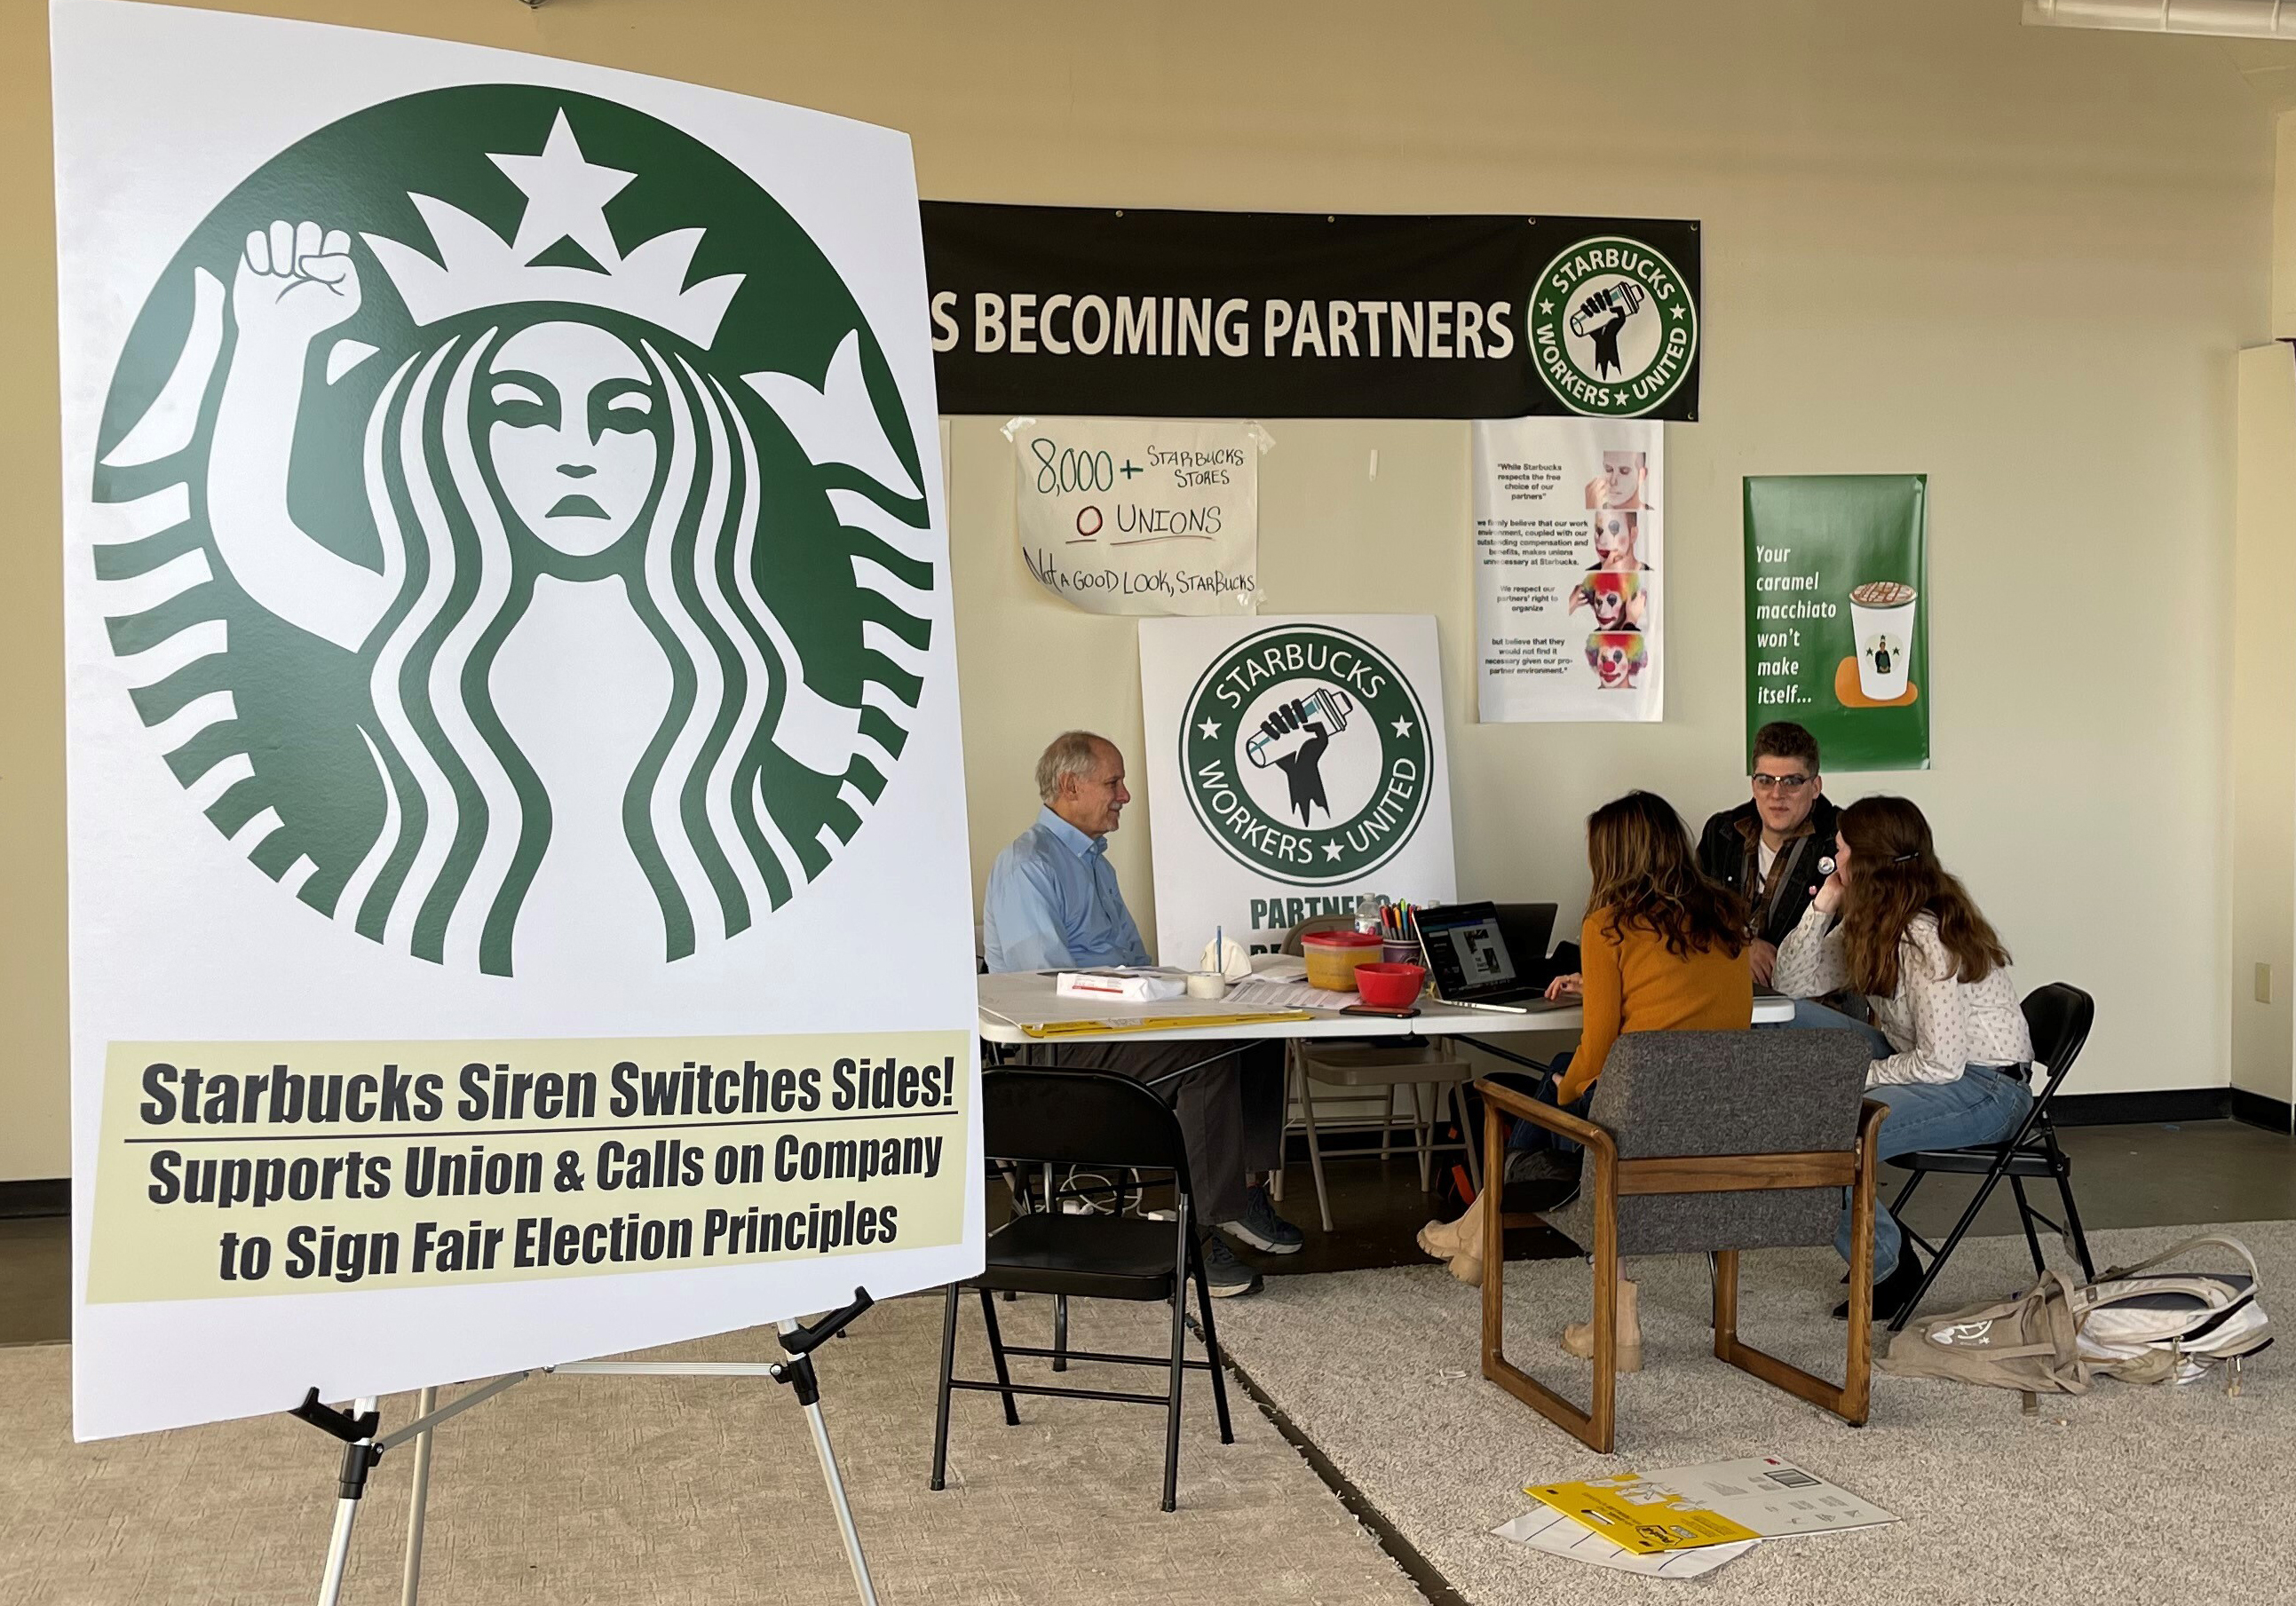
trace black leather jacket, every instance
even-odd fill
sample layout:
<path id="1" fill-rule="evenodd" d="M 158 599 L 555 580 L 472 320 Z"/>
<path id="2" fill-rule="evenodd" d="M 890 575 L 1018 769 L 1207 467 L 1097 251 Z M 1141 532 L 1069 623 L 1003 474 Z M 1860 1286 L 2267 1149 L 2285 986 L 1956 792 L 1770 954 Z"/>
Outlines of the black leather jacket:
<path id="1" fill-rule="evenodd" d="M 1735 809 L 1717 814 L 1707 822 L 1697 852 L 1702 872 L 1755 902 L 1755 936 L 1775 946 L 1801 921 L 1822 879 L 1816 868 L 1818 859 L 1832 856 L 1835 849 L 1837 807 L 1821 793 L 1805 823 L 1808 833 L 1789 840 L 1780 853 L 1778 874 L 1767 897 L 1755 900 L 1751 889 L 1754 882 L 1761 822 L 1751 799 Z"/>

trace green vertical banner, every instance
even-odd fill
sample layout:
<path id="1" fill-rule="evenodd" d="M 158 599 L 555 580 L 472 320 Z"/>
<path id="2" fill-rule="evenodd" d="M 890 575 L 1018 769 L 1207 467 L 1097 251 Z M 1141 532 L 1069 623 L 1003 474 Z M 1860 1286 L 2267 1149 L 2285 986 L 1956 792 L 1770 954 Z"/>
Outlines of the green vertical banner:
<path id="1" fill-rule="evenodd" d="M 1743 482 L 1746 599 L 1747 734 L 1774 719 L 1801 723 L 1817 738 L 1827 771 L 1922 769 L 1929 766 L 1928 612 L 1925 574 L 1926 475 L 1747 477 Z"/>

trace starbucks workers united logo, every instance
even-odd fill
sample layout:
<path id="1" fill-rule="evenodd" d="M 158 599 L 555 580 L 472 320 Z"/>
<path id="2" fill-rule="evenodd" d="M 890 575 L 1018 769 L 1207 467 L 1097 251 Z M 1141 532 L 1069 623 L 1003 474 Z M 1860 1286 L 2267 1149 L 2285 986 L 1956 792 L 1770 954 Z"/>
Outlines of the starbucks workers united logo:
<path id="1" fill-rule="evenodd" d="M 1694 363 L 1698 344 L 1697 313 L 1685 283 L 1666 257 L 1642 241 L 1606 235 L 1580 242 L 1553 259 L 1536 282 L 1526 323 L 1534 360 L 1545 381 L 1567 406 L 1580 414 L 1624 418 L 1642 415 L 1659 406 L 1678 388 Z"/>
<path id="2" fill-rule="evenodd" d="M 234 190 L 184 242 L 146 300 L 116 366 L 93 466 L 107 627 L 140 716 L 194 807 L 281 889 L 370 940 L 452 968 L 505 975 L 606 947 L 658 966 L 734 937 L 800 893 L 853 838 L 894 770 L 921 695 L 935 570 L 908 411 L 866 320 L 824 250 L 743 171 L 680 129 L 614 102 L 536 86 L 442 88 L 362 110 L 285 149 Z"/>
<path id="3" fill-rule="evenodd" d="M 1182 771 L 1190 802 L 1201 824 L 1232 856 L 1253 870 L 1297 886 L 1324 886 L 1354 880 L 1384 864 L 1411 839 L 1425 813 L 1432 743 L 1419 700 L 1407 679 L 1385 655 L 1357 635 L 1324 626 L 1292 623 L 1256 633 L 1215 658 L 1188 696 L 1180 738 Z"/>

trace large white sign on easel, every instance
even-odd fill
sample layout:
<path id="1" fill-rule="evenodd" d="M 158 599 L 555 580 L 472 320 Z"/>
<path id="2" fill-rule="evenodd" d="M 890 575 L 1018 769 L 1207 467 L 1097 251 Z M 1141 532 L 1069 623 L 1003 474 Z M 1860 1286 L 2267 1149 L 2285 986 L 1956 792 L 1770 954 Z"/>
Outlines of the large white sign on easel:
<path id="1" fill-rule="evenodd" d="M 1436 621 L 1430 616 L 1363 615 L 1248 620 L 1171 619 L 1143 621 L 1140 644 L 1159 952 L 1166 963 L 1191 964 L 1217 934 L 1266 946 L 1308 916 L 1352 912 L 1364 895 L 1422 904 L 1449 903 L 1456 892 Z"/>
<path id="2" fill-rule="evenodd" d="M 566 61 L 351 29 L 99 0 L 59 0 L 53 12 L 61 280 L 71 916 L 77 1432 L 94 1438 L 400 1389 L 650 1346 L 964 1277 L 981 1265 L 970 922 L 943 492 L 913 164 L 906 135 L 806 111 Z M 882 985 L 890 930 L 898 932 L 901 986 Z"/>

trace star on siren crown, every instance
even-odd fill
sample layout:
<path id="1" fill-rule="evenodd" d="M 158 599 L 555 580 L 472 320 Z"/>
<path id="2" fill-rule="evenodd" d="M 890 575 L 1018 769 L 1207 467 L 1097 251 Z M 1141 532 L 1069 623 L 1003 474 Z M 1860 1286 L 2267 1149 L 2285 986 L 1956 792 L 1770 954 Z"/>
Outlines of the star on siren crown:
<path id="1" fill-rule="evenodd" d="M 449 203 L 411 192 L 409 197 L 427 224 L 440 261 L 406 244 L 372 234 L 362 236 L 396 287 L 417 326 L 479 308 L 536 302 L 594 305 L 644 320 L 707 348 L 745 275 L 723 275 L 687 287 L 685 281 L 704 231 L 699 227 L 668 232 L 620 254 L 605 221 L 603 209 L 636 175 L 589 163 L 581 153 L 563 110 L 559 111 L 541 154 L 488 153 L 490 159 L 529 197 L 514 241 L 505 242 L 484 223 Z M 535 258 L 570 237 L 603 268 L 536 264 Z"/>

